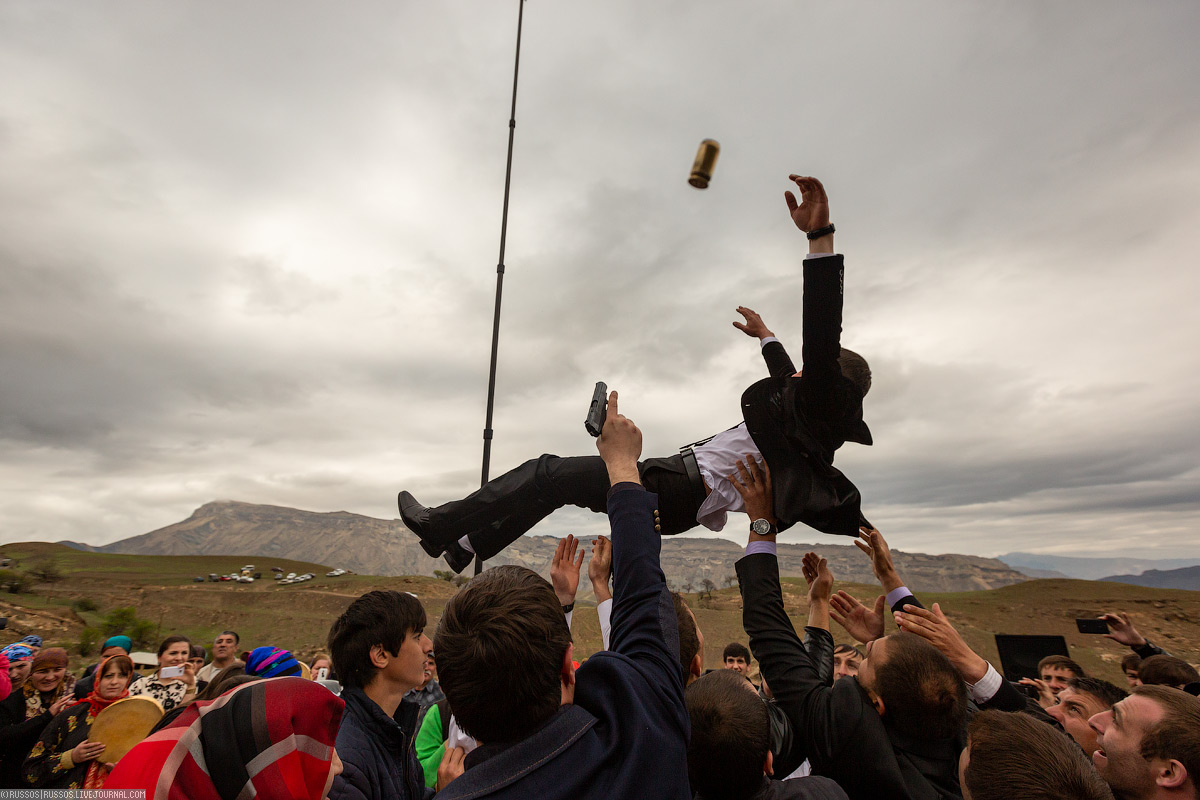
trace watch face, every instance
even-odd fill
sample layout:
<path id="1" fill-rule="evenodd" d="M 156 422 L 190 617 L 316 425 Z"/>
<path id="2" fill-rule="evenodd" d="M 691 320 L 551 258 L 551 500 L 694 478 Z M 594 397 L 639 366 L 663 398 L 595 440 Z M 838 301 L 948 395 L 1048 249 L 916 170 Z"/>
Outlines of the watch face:
<path id="1" fill-rule="evenodd" d="M 751 527 L 754 532 L 759 535 L 767 535 L 770 533 L 771 525 L 767 520 L 759 518 L 753 521 Z"/>

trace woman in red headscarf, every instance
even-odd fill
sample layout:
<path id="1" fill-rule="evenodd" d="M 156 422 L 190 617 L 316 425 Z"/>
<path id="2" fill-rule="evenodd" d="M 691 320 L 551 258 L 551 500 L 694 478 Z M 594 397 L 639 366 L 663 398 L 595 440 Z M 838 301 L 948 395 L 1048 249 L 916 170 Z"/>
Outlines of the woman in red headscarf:
<path id="1" fill-rule="evenodd" d="M 345 703 L 323 686 L 295 676 L 257 681 L 233 689 L 213 701 L 192 703 L 170 726 L 150 736 L 121 759 L 104 786 L 106 790 L 142 790 L 147 800 L 233 800 L 243 794 L 261 800 L 320 799 L 326 797 L 334 777 L 342 771 L 334 746 Z"/>
<path id="2" fill-rule="evenodd" d="M 32 749 L 23 766 L 23 778 L 29 786 L 46 789 L 101 789 L 112 766 L 103 762 L 104 743 L 88 741 L 91 726 L 98 714 L 114 702 L 129 696 L 129 686 L 135 674 L 133 663 L 128 655 L 120 654 L 106 658 L 97 666 L 92 692 L 53 719 L 43 732 L 38 742 Z"/>

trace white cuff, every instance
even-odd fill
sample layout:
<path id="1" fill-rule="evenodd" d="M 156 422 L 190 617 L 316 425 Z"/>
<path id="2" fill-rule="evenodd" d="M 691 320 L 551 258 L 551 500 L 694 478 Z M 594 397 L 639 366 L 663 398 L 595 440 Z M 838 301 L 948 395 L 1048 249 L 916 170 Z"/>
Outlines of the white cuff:
<path id="1" fill-rule="evenodd" d="M 1003 678 L 989 662 L 988 670 L 982 678 L 974 684 L 967 683 L 968 690 L 972 700 L 978 705 L 985 703 L 993 698 L 1002 686 Z"/>
<path id="2" fill-rule="evenodd" d="M 566 623 L 569 630 L 572 622 L 573 611 L 565 613 Z"/>
<path id="3" fill-rule="evenodd" d="M 610 649 L 611 617 L 613 602 L 612 598 L 610 598 L 597 604 L 597 612 L 599 619 L 603 648 L 606 650 Z"/>
<path id="4" fill-rule="evenodd" d="M 912 596 L 913 593 L 905 586 L 902 586 L 889 592 L 886 597 L 886 602 L 889 610 L 901 599 L 908 596 Z"/>
<path id="5" fill-rule="evenodd" d="M 809 253 L 805 255 L 805 260 L 820 258 L 830 257 L 836 254 L 833 253 Z"/>
<path id="6" fill-rule="evenodd" d="M 776 337 L 772 336 L 768 336 L 760 340 L 760 348 L 765 346 L 770 343 L 781 341 Z"/>

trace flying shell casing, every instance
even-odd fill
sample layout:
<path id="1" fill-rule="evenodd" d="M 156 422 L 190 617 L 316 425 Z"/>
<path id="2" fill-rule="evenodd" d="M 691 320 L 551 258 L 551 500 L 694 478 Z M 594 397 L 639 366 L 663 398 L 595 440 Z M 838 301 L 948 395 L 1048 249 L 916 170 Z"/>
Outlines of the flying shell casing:
<path id="1" fill-rule="evenodd" d="M 701 142 L 696 155 L 688 182 L 692 186 L 699 189 L 707 188 L 713 173 L 720 149 L 719 143 L 711 139 L 706 139 Z"/>

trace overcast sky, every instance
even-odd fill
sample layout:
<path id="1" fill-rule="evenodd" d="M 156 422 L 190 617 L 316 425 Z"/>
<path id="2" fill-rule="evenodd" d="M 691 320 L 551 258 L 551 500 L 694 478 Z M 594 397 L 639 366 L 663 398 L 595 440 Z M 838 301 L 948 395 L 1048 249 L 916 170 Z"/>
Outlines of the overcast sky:
<path id="1" fill-rule="evenodd" d="M 1180 2 L 873 3 L 530 0 L 526 3 L 495 421 L 492 476 L 540 453 L 593 453 L 581 422 L 596 379 L 621 391 L 621 409 L 644 430 L 646 456 L 662 455 L 738 422 L 741 390 L 766 373 L 754 342 L 730 326 L 739 303 L 757 309 L 799 360 L 801 235 L 790 223 L 782 197 L 792 171 L 824 179 L 846 264 L 844 343 L 869 358 L 875 383 L 864 407 L 876 446 L 845 445 L 835 462 L 861 487 L 865 511 L 899 549 L 991 555 L 1016 550 L 1085 555 L 1200 556 L 1200 313 L 1200 55 L 1200 3 Z M 393 518 L 399 488 L 435 505 L 478 486 L 518 2 L 488 0 L 430 2 L 56 3 L 10 1 L 0 5 L 0 416 L 0 541 L 70 539 L 101 544 L 174 523 L 215 498 Z M 711 188 L 700 192 L 685 183 L 697 143 L 711 136 L 723 147 Z M 603 519 L 577 511 L 552 516 L 537 532 L 600 532 Z M 796 527 L 788 541 L 845 542 Z M 745 521 L 732 520 L 725 534 L 741 540 Z"/>

